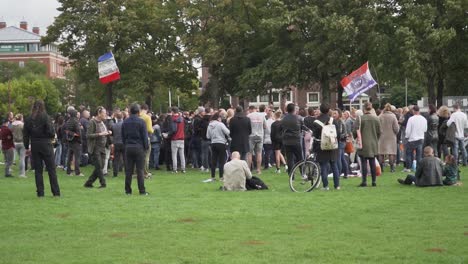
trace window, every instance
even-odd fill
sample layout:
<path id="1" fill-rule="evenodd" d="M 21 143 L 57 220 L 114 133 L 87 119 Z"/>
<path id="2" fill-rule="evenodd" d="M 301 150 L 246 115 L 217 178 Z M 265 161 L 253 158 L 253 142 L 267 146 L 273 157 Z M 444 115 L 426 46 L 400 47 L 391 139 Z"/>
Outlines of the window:
<path id="1" fill-rule="evenodd" d="M 293 98 L 292 91 L 290 91 L 286 93 L 285 96 L 287 102 L 292 102 L 293 100 Z"/>
<path id="2" fill-rule="evenodd" d="M 25 62 L 23 61 L 19 61 L 19 67 L 23 68 L 25 66 Z"/>
<path id="3" fill-rule="evenodd" d="M 262 95 L 260 96 L 259 97 L 259 102 L 269 102 L 269 95 Z"/>
<path id="4" fill-rule="evenodd" d="M 319 103 L 319 93 L 317 92 L 308 92 L 307 95 L 307 102 L 310 103 Z"/>

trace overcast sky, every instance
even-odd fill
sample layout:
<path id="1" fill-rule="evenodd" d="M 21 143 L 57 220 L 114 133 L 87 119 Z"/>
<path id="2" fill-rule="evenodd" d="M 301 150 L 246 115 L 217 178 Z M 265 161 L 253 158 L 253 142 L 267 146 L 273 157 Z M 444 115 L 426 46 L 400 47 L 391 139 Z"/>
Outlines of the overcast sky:
<path id="1" fill-rule="evenodd" d="M 0 19 L 6 22 L 8 26 L 15 26 L 19 27 L 19 24 L 23 19 L 28 22 L 28 30 L 32 31 L 32 27 L 36 26 L 40 27 L 40 31 L 41 35 L 44 35 L 47 27 L 53 23 L 55 15 L 56 17 L 60 13 L 56 10 L 59 6 L 58 0 L 0 0 Z"/>

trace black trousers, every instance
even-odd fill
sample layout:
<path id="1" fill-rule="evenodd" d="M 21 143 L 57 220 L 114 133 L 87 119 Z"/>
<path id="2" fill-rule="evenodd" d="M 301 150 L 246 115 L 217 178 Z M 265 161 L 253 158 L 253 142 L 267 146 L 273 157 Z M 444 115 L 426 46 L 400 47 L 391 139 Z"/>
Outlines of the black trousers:
<path id="1" fill-rule="evenodd" d="M 288 170 L 288 174 L 289 176 L 295 164 L 296 163 L 301 160 L 303 159 L 302 152 L 302 148 L 300 144 L 295 144 L 297 145 L 283 145 L 284 147 L 287 160 Z"/>
<path id="2" fill-rule="evenodd" d="M 166 165 L 166 167 L 168 171 L 172 171 L 172 163 L 171 146 L 171 140 L 169 139 L 164 139 L 164 158 Z M 177 169 L 176 167 L 175 169 Z"/>
<path id="3" fill-rule="evenodd" d="M 211 177 L 215 179 L 216 165 L 220 166 L 219 167 L 219 177 L 223 179 L 224 165 L 226 161 L 226 145 L 221 143 L 213 143 L 215 144 L 211 144 L 212 157 L 211 162 Z"/>
<path id="4" fill-rule="evenodd" d="M 122 167 L 123 164 L 125 167 L 125 159 L 126 159 L 124 151 L 124 145 L 122 144 L 114 144 L 114 150 L 113 169 L 113 175 L 115 178 Z"/>
<path id="5" fill-rule="evenodd" d="M 94 150 L 94 151 L 91 155 L 91 160 L 94 166 L 95 167 L 93 172 L 86 182 L 84 186 L 92 186 L 92 185 L 98 177 L 99 178 L 100 184 L 101 186 L 105 187 L 106 183 L 105 179 L 103 175 L 103 168 L 105 159 L 106 157 L 105 150 L 104 148 L 101 150 Z"/>
<path id="6" fill-rule="evenodd" d="M 80 170 L 81 152 L 81 144 L 77 142 L 73 142 L 68 144 L 68 150 L 66 168 L 67 166 L 67 174 L 71 174 L 71 161 L 74 154 L 74 166 L 75 174 L 78 175 L 80 174 Z"/>
<path id="7" fill-rule="evenodd" d="M 44 187 L 43 176 L 44 162 L 48 172 L 51 191 L 54 196 L 60 196 L 60 190 L 56 174 L 55 157 L 52 144 L 49 142 L 32 142 L 31 146 L 32 158 L 34 163 L 35 175 L 35 179 L 37 192 L 37 196 L 40 197 L 44 196 Z"/>
<path id="8" fill-rule="evenodd" d="M 371 173 L 372 183 L 376 183 L 376 167 L 375 158 L 371 158 L 360 156 L 361 160 L 361 165 L 362 179 L 362 183 L 367 183 L 367 173 L 368 175 L 367 165 L 369 162 L 369 165 Z"/>
<path id="9" fill-rule="evenodd" d="M 132 174 L 136 167 L 137 178 L 138 188 L 140 193 L 144 193 L 146 192 L 144 184 L 144 171 L 145 157 L 145 153 L 144 149 L 140 146 L 126 146 L 125 149 L 126 163 L 125 170 L 126 174 L 125 179 L 125 193 L 132 193 L 131 185 L 132 179 Z"/>

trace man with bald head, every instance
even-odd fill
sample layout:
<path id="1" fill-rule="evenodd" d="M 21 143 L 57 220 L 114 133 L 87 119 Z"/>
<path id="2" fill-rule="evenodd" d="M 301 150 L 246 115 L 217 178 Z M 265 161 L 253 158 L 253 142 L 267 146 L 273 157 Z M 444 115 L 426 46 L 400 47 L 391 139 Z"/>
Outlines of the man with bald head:
<path id="1" fill-rule="evenodd" d="M 234 151 L 231 155 L 231 161 L 230 161 L 224 165 L 224 185 L 223 189 L 227 191 L 246 191 L 246 179 L 251 179 L 252 175 L 250 170 L 246 161 L 240 159 L 240 152 Z"/>

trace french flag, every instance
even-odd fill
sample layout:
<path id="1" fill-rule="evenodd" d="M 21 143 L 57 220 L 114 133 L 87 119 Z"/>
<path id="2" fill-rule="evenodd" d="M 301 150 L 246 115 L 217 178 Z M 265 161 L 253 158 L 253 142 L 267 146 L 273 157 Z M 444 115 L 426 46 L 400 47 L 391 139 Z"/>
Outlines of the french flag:
<path id="1" fill-rule="evenodd" d="M 120 79 L 120 73 L 113 55 L 112 52 L 108 52 L 98 58 L 98 69 L 100 82 L 103 84 L 106 84 Z"/>
<path id="2" fill-rule="evenodd" d="M 368 63 L 367 62 L 361 66 L 361 67 L 354 71 L 349 75 L 345 77 L 341 80 L 341 84 L 348 96 L 351 102 L 352 102 L 360 95 L 378 84 L 373 78 L 369 70 Z"/>

